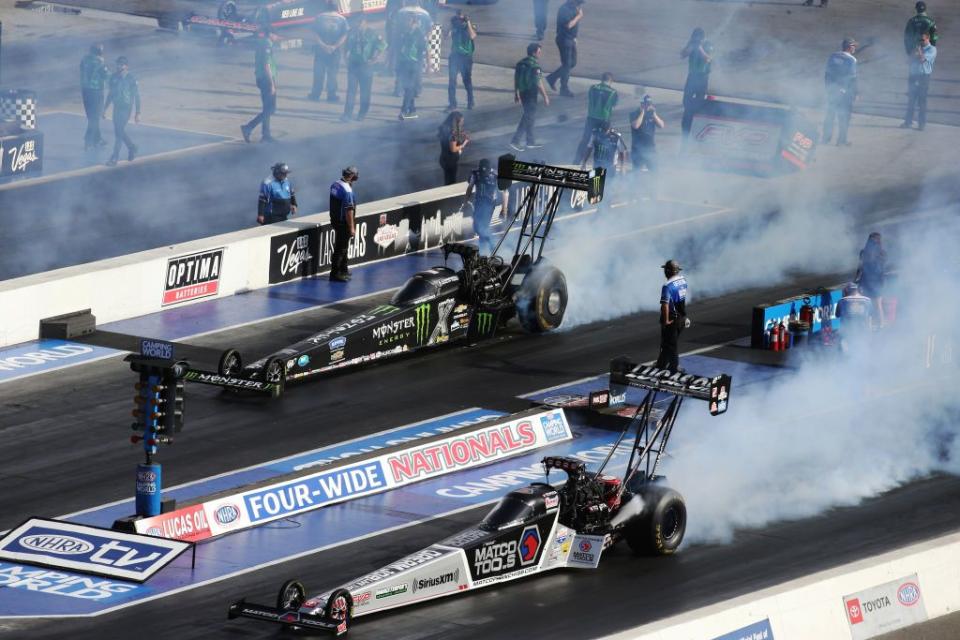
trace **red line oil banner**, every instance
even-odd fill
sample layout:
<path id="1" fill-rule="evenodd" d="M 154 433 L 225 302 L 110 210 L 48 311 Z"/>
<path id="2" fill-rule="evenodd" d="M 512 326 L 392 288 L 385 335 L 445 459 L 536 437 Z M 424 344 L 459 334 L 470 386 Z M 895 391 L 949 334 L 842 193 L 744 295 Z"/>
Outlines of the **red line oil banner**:
<path id="1" fill-rule="evenodd" d="M 91 526 L 39 518 L 31 518 L 8 533 L 0 542 L 0 559 L 138 582 L 144 582 L 190 547 L 189 543 L 115 531 Z"/>
<path id="2" fill-rule="evenodd" d="M 768 618 L 763 620 L 713 638 L 713 640 L 774 640 L 774 635 Z"/>
<path id="3" fill-rule="evenodd" d="M 572 439 L 572 432 L 561 408 L 517 414 L 467 427 L 445 436 L 410 445 L 363 460 L 327 466 L 315 473 L 258 487 L 238 494 L 222 497 L 135 522 L 137 531 L 181 540 L 198 541 L 330 505 L 396 488 L 453 472 L 480 466 L 543 447 L 553 443 Z"/>
<path id="4" fill-rule="evenodd" d="M 862 640 L 928 620 L 917 573 L 912 575 L 863 590 L 843 597 L 843 604 L 853 640 Z"/>

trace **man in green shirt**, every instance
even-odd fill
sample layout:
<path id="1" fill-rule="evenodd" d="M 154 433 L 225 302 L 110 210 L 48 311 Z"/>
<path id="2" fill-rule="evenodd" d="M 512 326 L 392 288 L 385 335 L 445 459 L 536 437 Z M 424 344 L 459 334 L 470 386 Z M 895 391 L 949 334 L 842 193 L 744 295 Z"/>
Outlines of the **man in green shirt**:
<path id="1" fill-rule="evenodd" d="M 683 100 L 684 111 L 682 116 L 681 127 L 684 137 L 688 136 L 692 125 L 693 117 L 706 100 L 713 56 L 713 47 L 705 38 L 705 33 L 702 28 L 698 27 L 693 30 L 690 39 L 682 51 L 680 56 L 688 58 L 688 74 L 684 89 Z"/>
<path id="2" fill-rule="evenodd" d="M 113 104 L 113 120 L 115 139 L 113 152 L 106 165 L 113 166 L 117 164 L 121 148 L 124 143 L 128 150 L 128 160 L 132 161 L 136 158 L 137 148 L 126 132 L 126 126 L 133 112 L 135 122 L 139 122 L 141 113 L 141 101 L 137 81 L 133 75 L 129 73 L 128 59 L 124 56 L 120 56 L 116 62 L 116 70 L 110 79 L 109 90 L 104 111 Z"/>
<path id="3" fill-rule="evenodd" d="M 89 53 L 85 55 L 80 64 L 82 99 L 87 121 L 87 126 L 84 139 L 85 151 L 97 146 L 103 146 L 107 143 L 102 138 L 100 128 L 100 121 L 103 116 L 105 87 L 110 73 L 103 56 L 104 49 L 102 44 L 95 44 L 90 47 Z"/>
<path id="4" fill-rule="evenodd" d="M 463 82 L 467 95 L 467 109 L 473 109 L 475 105 L 472 78 L 473 57 L 475 50 L 476 29 L 471 20 L 464 14 L 463 10 L 458 9 L 456 14 L 451 20 L 451 46 L 448 64 L 449 73 L 448 92 L 448 111 L 457 109 L 456 87 L 458 75 L 462 76 Z"/>
<path id="5" fill-rule="evenodd" d="M 419 25 L 419 21 L 416 16 L 411 15 L 407 18 L 406 27 L 400 35 L 399 46 L 397 53 L 397 70 L 398 78 L 403 94 L 403 99 L 399 116 L 401 120 L 417 118 L 415 99 L 420 84 L 422 68 L 426 50 L 426 35 Z"/>
<path id="6" fill-rule="evenodd" d="M 249 143 L 252 131 L 259 125 L 261 126 L 261 142 L 274 142 L 270 128 L 270 118 L 276 110 L 277 92 L 277 66 L 274 56 L 269 30 L 265 27 L 258 35 L 255 59 L 255 77 L 257 86 L 260 92 L 262 108 L 260 112 L 246 124 L 241 126 L 241 130 L 244 140 Z"/>
<path id="7" fill-rule="evenodd" d="M 535 41 L 527 45 L 527 57 L 518 62 L 515 67 L 515 102 L 521 104 L 522 110 L 522 116 L 510 144 L 515 151 L 542 148 L 535 138 L 534 129 L 538 104 L 538 95 L 543 97 L 545 106 L 549 106 L 550 102 L 544 86 L 542 70 L 539 64 L 539 58 L 542 52 L 541 45 Z M 526 148 L 522 144 L 522 139 L 525 135 L 526 141 Z"/>
<path id="8" fill-rule="evenodd" d="M 349 33 L 346 45 L 347 73 L 347 91 L 344 111 L 341 120 L 345 121 L 351 118 L 356 100 L 358 91 L 360 103 L 357 119 L 362 120 L 369 110 L 374 72 L 373 67 L 380 57 L 386 47 L 384 40 L 378 33 L 368 26 L 367 18 L 362 14 L 355 28 Z"/>
<path id="9" fill-rule="evenodd" d="M 592 86 L 588 93 L 588 112 L 582 137 L 577 149 L 575 163 L 581 162 L 585 156 L 587 148 L 596 129 L 608 130 L 611 121 L 612 113 L 618 101 L 618 91 L 610 85 L 613 79 L 612 73 L 607 72 L 602 75 L 601 82 Z"/>
<path id="10" fill-rule="evenodd" d="M 925 2 L 921 0 L 915 3 L 916 14 L 908 20 L 904 32 L 904 44 L 906 55 L 912 58 L 915 54 L 917 48 L 920 44 L 921 37 L 923 33 L 930 33 L 930 44 L 936 46 L 938 39 L 935 21 L 926 14 L 927 7 Z"/>

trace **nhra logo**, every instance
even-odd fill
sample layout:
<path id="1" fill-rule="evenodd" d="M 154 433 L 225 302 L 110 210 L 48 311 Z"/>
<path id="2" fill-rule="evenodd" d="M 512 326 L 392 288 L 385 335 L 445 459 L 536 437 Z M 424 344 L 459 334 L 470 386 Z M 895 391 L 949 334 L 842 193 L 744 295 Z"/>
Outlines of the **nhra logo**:
<path id="1" fill-rule="evenodd" d="M 23 538 L 19 541 L 20 545 L 29 549 L 57 555 L 74 555 L 87 554 L 94 550 L 94 545 L 87 541 L 75 537 L 63 535 L 47 535 L 31 535 Z"/>
<path id="2" fill-rule="evenodd" d="M 236 506 L 229 504 L 219 507 L 215 512 L 215 518 L 218 523 L 222 525 L 226 525 L 234 522 L 239 518 L 240 514 L 239 510 Z"/>
<path id="3" fill-rule="evenodd" d="M 589 553 L 592 548 L 591 542 L 587 540 L 582 540 L 579 545 L 579 550 L 583 553 Z"/>
<path id="4" fill-rule="evenodd" d="M 914 606 L 920 599 L 920 593 L 919 586 L 911 581 L 900 586 L 897 593 L 898 601 L 905 606 Z"/>

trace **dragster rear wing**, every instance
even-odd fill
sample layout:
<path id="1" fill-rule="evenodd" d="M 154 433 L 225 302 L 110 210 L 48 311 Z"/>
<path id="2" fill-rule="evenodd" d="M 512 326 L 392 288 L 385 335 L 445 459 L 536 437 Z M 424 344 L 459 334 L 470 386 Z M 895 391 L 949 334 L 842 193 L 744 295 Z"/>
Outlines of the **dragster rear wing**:
<path id="1" fill-rule="evenodd" d="M 598 166 L 590 171 L 528 162 L 517 160 L 513 154 L 504 154 L 498 158 L 498 178 L 501 182 L 500 189 L 506 189 L 506 181 L 515 180 L 583 191 L 587 191 L 589 203 L 596 203 L 602 200 L 606 175 L 606 169 Z"/>
<path id="2" fill-rule="evenodd" d="M 723 374 L 710 378 L 682 373 L 672 373 L 667 370 L 635 363 L 626 358 L 617 358 L 611 361 L 610 378 L 610 405 L 621 404 L 625 401 L 626 386 L 663 392 L 678 396 L 708 401 L 710 414 L 715 416 L 724 413 L 728 407 L 728 399 L 731 388 L 732 380 L 731 375 Z"/>

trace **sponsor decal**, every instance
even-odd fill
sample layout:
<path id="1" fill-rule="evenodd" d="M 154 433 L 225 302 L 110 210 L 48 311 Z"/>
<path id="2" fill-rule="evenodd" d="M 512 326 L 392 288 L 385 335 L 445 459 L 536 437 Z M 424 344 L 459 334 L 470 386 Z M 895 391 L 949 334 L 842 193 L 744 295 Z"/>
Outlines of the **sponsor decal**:
<path id="1" fill-rule="evenodd" d="M 483 335 L 492 332 L 494 316 L 491 312 L 478 312 L 474 314 L 474 321 L 477 327 L 477 333 Z"/>
<path id="2" fill-rule="evenodd" d="M 12 354 L 0 358 L 0 372 L 5 372 L 36 368 L 41 370 L 54 368 L 59 365 L 58 361 L 94 353 L 96 348 L 84 345 L 69 343 L 61 343 L 56 346 L 51 346 L 32 351 L 23 351 L 19 349 L 5 350 L 5 353 Z M 54 344 L 54 341 L 41 341 L 41 346 Z M 103 353 L 108 353 L 108 350 L 99 350 Z"/>
<path id="3" fill-rule="evenodd" d="M 0 542 L 0 559 L 39 565 L 143 582 L 190 546 L 185 542 L 153 538 L 71 523 L 37 518 L 32 518 L 9 533 Z"/>
<path id="4" fill-rule="evenodd" d="M 356 590 L 361 590 L 398 574 L 418 567 L 449 554 L 453 551 L 429 547 L 375 571 L 362 577 L 347 587 L 351 593 Z"/>
<path id="5" fill-rule="evenodd" d="M 273 385 L 269 383 L 253 380 L 203 372 L 192 370 L 188 370 L 184 376 L 185 380 L 202 383 L 244 389 L 267 391 L 271 389 Z"/>
<path id="6" fill-rule="evenodd" d="M 206 539 L 212 535 L 202 504 L 197 504 L 160 515 L 135 521 L 136 532 L 167 538 L 194 542 Z"/>
<path id="7" fill-rule="evenodd" d="M 67 573 L 0 562 L 0 587 L 11 589 L 23 589 L 35 593 L 43 593 L 63 597 L 94 601 L 108 601 L 122 595 L 142 589 L 139 585 L 127 582 L 119 582 L 98 578 L 94 578 Z"/>
<path id="8" fill-rule="evenodd" d="M 540 531 L 537 524 L 530 524 L 519 531 L 515 529 L 486 542 L 468 552 L 471 572 L 474 581 L 490 577 L 500 577 L 520 571 L 525 567 L 535 570 L 532 566 L 538 562 L 542 548 Z M 548 518 L 552 522 L 554 515 L 541 520 L 545 522 Z"/>
<path id="9" fill-rule="evenodd" d="M 216 295 L 218 294 L 224 251 L 223 247 L 169 259 L 166 267 L 162 305 L 165 306 Z"/>
<path id="10" fill-rule="evenodd" d="M 354 602 L 355 606 L 363 604 L 371 599 L 371 592 L 367 591 L 359 594 L 354 597 Z"/>
<path id="11" fill-rule="evenodd" d="M 304 17 L 305 7 L 295 7 L 297 8 L 285 9 L 281 10 L 280 17 L 281 20 Z"/>
<path id="12" fill-rule="evenodd" d="M 379 346 L 405 341 L 411 334 L 409 330 L 417 326 L 414 317 L 407 317 L 389 321 L 373 328 L 371 333 Z"/>
<path id="13" fill-rule="evenodd" d="M 549 442 L 553 442 L 564 439 L 568 436 L 569 431 L 566 424 L 564 414 L 560 411 L 556 411 L 540 418 L 545 437 Z"/>
<path id="14" fill-rule="evenodd" d="M 460 548 L 467 546 L 471 543 L 490 536 L 490 532 L 479 529 L 469 529 L 444 540 L 440 544 L 453 547 Z"/>
<path id="15" fill-rule="evenodd" d="M 918 576 L 914 574 L 897 580 L 888 582 L 843 597 L 843 604 L 853 640 L 864 640 L 877 635 L 925 621 L 927 617 Z"/>
<path id="16" fill-rule="evenodd" d="M 430 303 L 423 303 L 416 307 L 415 312 L 416 338 L 417 344 L 423 344 L 427 343 L 430 330 L 430 323 L 431 307 Z"/>
<path id="17" fill-rule="evenodd" d="M 774 635 L 768 619 L 760 621 L 714 638 L 712 640 L 774 640 Z"/>
<path id="18" fill-rule="evenodd" d="M 227 525 L 236 521 L 240 516 L 240 511 L 234 504 L 224 504 L 215 510 L 214 515 L 216 522 L 221 525 Z"/>
<path id="19" fill-rule="evenodd" d="M 141 339 L 140 344 L 140 355 L 144 357 L 166 360 L 172 360 L 174 356 L 174 349 L 173 344 L 165 341 L 148 339 Z"/>
<path id="20" fill-rule="evenodd" d="M 366 314 L 362 313 L 332 328 L 316 334 L 305 341 L 316 345 L 326 343 L 337 334 L 346 332 L 352 329 L 377 319 L 374 315 Z"/>
<path id="21" fill-rule="evenodd" d="M 271 237 L 268 275 L 270 284 L 283 282 L 306 276 L 314 275 L 317 271 L 317 258 L 319 254 L 319 230 L 316 226 Z"/>
<path id="22" fill-rule="evenodd" d="M 306 367 L 310 362 L 310 356 L 306 354 L 302 354 L 296 361 L 296 365 L 300 367 Z"/>
<path id="23" fill-rule="evenodd" d="M 597 536 L 575 535 L 572 541 L 572 551 L 569 552 L 567 564 L 574 567 L 595 568 L 598 566 L 604 543 L 604 536 Z"/>
<path id="24" fill-rule="evenodd" d="M 453 570 L 426 578 L 419 579 L 415 579 L 412 584 L 412 589 L 414 593 L 420 592 L 447 585 L 458 586 L 460 578 L 460 569 L 458 568 Z M 444 590 L 450 590 L 449 588 Z"/>
<path id="25" fill-rule="evenodd" d="M 242 494 L 251 523 L 308 510 L 386 488 L 387 484 L 379 460 L 345 467 L 311 477 L 276 485 L 259 490 Z"/>
<path id="26" fill-rule="evenodd" d="M 897 598 L 900 603 L 905 606 L 912 606 L 916 604 L 920 601 L 920 593 L 918 585 L 913 582 L 907 582 L 900 586 L 897 592 Z"/>
<path id="27" fill-rule="evenodd" d="M 340 350 L 344 349 L 348 339 L 344 336 L 339 337 L 335 338 L 328 343 L 328 346 L 331 351 Z"/>
<path id="28" fill-rule="evenodd" d="M 495 425 L 490 428 L 432 443 L 423 447 L 387 456 L 385 462 L 394 482 L 405 482 L 453 470 L 485 461 L 504 457 L 531 448 L 537 444 L 538 438 L 531 421 L 524 419 L 501 425 Z"/>
<path id="29" fill-rule="evenodd" d="M 42 170 L 42 158 L 43 136 L 40 132 L 23 133 L 14 138 L 6 140 L 9 147 L 0 142 L 0 175 L 5 177 L 37 172 Z"/>
<path id="30" fill-rule="evenodd" d="M 450 329 L 449 324 L 450 314 L 455 303 L 455 298 L 447 298 L 439 302 L 437 306 L 438 310 L 438 320 L 426 344 L 433 344 L 446 342 L 449 338 Z"/>
<path id="31" fill-rule="evenodd" d="M 369 313 L 374 316 L 387 315 L 400 311 L 400 308 L 392 305 L 379 305 L 370 311 Z"/>
<path id="32" fill-rule="evenodd" d="M 374 234 L 373 242 L 378 246 L 379 253 L 383 253 L 396 243 L 399 233 L 398 225 L 386 224 L 386 216 L 382 216 L 381 225 Z"/>
<path id="33" fill-rule="evenodd" d="M 330 359 L 331 363 L 334 363 L 343 360 L 345 353 L 343 349 L 330 353 Z"/>
<path id="34" fill-rule="evenodd" d="M 406 593 L 408 588 L 406 584 L 394 585 L 380 589 L 375 592 L 375 599 L 380 599 L 402 594 Z"/>

